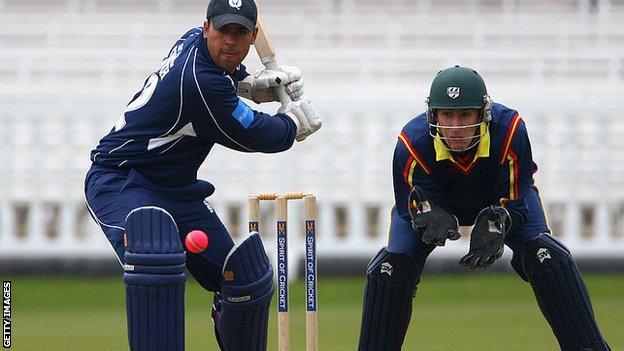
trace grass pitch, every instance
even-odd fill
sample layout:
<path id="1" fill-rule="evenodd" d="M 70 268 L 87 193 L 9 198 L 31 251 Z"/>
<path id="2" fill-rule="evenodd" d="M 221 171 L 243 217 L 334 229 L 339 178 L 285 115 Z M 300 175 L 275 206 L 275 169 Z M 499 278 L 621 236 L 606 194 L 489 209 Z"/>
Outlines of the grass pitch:
<path id="1" fill-rule="evenodd" d="M 422 280 L 414 304 L 412 319 L 403 350 L 460 350 L 467 351 L 506 350 L 559 350 L 554 337 L 540 313 L 529 286 L 514 275 L 506 274 L 468 273 L 455 275 L 425 275 Z M 3 277 L 13 280 L 12 295 L 12 307 L 13 349 L 21 351 L 63 350 L 116 351 L 127 349 L 123 283 L 120 278 L 24 277 Z M 363 290 L 363 278 L 319 278 L 319 341 L 321 351 L 352 351 L 357 349 Z M 593 299 L 595 312 L 603 333 L 614 350 L 623 349 L 624 342 L 624 274 L 586 275 L 587 284 Z M 186 304 L 186 349 L 192 351 L 218 350 L 214 339 L 210 311 L 212 295 L 205 292 L 190 278 L 187 285 Z M 295 282 L 290 289 L 291 344 L 294 351 L 305 350 L 303 282 Z M 269 350 L 276 350 L 276 315 L 273 311 L 271 318 Z"/>

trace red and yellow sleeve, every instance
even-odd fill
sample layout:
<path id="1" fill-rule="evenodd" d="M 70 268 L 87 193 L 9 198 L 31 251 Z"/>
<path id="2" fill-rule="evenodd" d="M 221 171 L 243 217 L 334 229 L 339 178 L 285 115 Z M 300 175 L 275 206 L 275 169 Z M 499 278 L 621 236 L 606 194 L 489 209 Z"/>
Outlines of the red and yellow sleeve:
<path id="1" fill-rule="evenodd" d="M 503 206 L 510 200 L 514 200 L 521 197 L 519 183 L 521 175 L 520 174 L 520 161 L 518 156 L 512 146 L 512 142 L 520 124 L 522 123 L 522 119 L 517 113 L 513 118 L 508 129 L 503 142 L 503 147 L 499 159 L 499 165 L 506 168 L 506 172 L 502 172 L 507 174 L 507 178 L 505 183 L 508 183 L 506 194 L 506 196 L 502 196 L 500 201 Z"/>
<path id="2" fill-rule="evenodd" d="M 432 175 L 432 171 L 430 167 L 426 163 L 423 158 L 416 150 L 412 145 L 407 135 L 403 131 L 398 137 L 403 144 L 410 156 L 404 168 L 408 173 L 413 174 L 414 167 L 419 166 L 425 174 L 429 176 Z M 412 187 L 411 180 L 406 182 Z M 411 179 L 411 176 L 408 178 Z"/>

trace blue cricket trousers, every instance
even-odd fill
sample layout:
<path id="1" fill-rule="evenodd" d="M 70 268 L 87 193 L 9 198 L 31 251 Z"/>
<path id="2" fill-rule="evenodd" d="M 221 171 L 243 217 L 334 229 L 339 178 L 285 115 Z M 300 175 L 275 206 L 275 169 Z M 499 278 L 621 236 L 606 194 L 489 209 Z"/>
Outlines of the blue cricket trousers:
<path id="1" fill-rule="evenodd" d="M 204 231 L 209 236 L 209 246 L 205 251 L 199 254 L 187 253 L 187 268 L 205 289 L 211 291 L 220 291 L 220 286 L 222 265 L 227 254 L 234 245 L 232 238 L 214 210 L 206 200 L 214 191 L 214 187 L 206 181 L 198 180 L 188 185 L 172 187 L 155 184 L 134 169 L 128 170 L 92 165 L 85 178 L 85 200 L 89 211 L 104 233 L 111 244 L 121 264 L 124 264 L 124 234 L 125 218 L 131 210 L 144 206 L 155 206 L 163 208 L 172 215 L 179 229 L 180 239 L 182 243 L 186 234 L 195 229 Z"/>

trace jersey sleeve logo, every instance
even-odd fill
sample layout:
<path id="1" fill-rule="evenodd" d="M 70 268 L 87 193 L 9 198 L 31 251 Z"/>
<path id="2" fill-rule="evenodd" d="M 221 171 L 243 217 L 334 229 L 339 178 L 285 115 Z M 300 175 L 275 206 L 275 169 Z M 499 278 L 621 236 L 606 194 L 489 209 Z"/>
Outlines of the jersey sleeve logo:
<path id="1" fill-rule="evenodd" d="M 253 123 L 255 117 L 253 112 L 250 107 L 249 107 L 239 99 L 238 103 L 231 115 L 246 129 Z"/>

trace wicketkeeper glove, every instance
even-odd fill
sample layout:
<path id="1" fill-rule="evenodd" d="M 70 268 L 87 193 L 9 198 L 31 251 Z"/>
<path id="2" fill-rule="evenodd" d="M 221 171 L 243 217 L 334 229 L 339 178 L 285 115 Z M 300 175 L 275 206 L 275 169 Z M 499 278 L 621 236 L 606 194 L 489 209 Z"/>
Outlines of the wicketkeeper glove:
<path id="1" fill-rule="evenodd" d="M 415 186 L 410 190 L 408 207 L 412 220 L 412 227 L 423 231 L 422 241 L 427 244 L 434 244 L 438 246 L 444 246 L 447 239 L 452 240 L 457 240 L 461 236 L 458 231 L 458 221 L 456 217 L 450 214 L 443 209 L 430 202 L 423 189 L 419 186 Z"/>
<path id="2" fill-rule="evenodd" d="M 469 253 L 460 259 L 459 264 L 473 269 L 490 267 L 494 261 L 502 256 L 504 249 L 504 242 L 507 232 L 511 226 L 511 218 L 508 212 L 504 207 L 498 206 L 491 206 L 481 210 L 476 218 L 474 227 L 471 232 Z"/>

